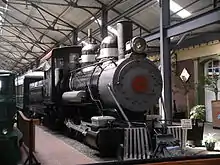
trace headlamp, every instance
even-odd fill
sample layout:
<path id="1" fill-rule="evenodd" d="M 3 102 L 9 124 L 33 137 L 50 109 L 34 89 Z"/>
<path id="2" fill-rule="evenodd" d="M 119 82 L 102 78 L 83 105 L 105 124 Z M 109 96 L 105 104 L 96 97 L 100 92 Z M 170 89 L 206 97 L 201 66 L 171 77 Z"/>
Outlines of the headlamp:
<path id="1" fill-rule="evenodd" d="M 5 135 L 9 132 L 8 131 L 5 127 L 2 131 L 2 134 Z"/>
<path id="2" fill-rule="evenodd" d="M 136 37 L 132 39 L 131 43 L 131 47 L 134 52 L 139 53 L 143 53 L 145 51 L 147 44 L 146 46 L 146 42 L 143 38 L 139 37 Z"/>

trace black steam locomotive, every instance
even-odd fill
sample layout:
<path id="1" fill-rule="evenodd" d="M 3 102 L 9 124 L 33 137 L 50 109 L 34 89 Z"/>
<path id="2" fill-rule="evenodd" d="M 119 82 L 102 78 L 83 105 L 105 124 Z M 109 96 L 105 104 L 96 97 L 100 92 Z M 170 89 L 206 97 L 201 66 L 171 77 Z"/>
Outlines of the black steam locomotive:
<path id="1" fill-rule="evenodd" d="M 146 53 L 147 46 L 145 40 L 140 37 L 132 37 L 132 24 L 127 21 L 122 21 L 117 23 L 117 29 L 118 33 L 117 37 L 113 36 L 107 36 L 102 42 L 100 46 L 93 42 L 90 35 L 90 43 L 83 47 L 79 46 L 75 46 L 58 48 L 53 49 L 47 56 L 42 59 L 43 63 L 37 68 L 43 72 L 43 76 L 36 76 L 35 71 L 23 77 L 23 82 L 18 87 L 23 88 L 22 93 L 23 99 L 19 99 L 22 104 L 22 109 L 30 114 L 30 112 L 40 116 L 44 116 L 44 122 L 51 126 L 64 127 L 89 145 L 99 150 L 101 154 L 117 153 L 116 151 L 124 151 L 122 155 L 126 158 L 146 158 L 149 153 L 147 152 L 153 148 L 150 144 L 149 140 L 153 134 L 146 125 L 146 112 L 155 105 L 156 105 L 161 94 L 162 88 L 162 80 L 160 72 L 155 64 L 146 58 Z"/>

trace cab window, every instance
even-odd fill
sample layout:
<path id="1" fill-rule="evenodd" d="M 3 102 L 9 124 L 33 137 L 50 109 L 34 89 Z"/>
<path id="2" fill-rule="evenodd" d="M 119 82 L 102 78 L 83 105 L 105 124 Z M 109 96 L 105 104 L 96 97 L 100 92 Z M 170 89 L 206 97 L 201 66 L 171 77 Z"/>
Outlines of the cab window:
<path id="1" fill-rule="evenodd" d="M 10 76 L 4 76 L 0 75 L 0 95 L 6 95 L 10 93 Z"/>

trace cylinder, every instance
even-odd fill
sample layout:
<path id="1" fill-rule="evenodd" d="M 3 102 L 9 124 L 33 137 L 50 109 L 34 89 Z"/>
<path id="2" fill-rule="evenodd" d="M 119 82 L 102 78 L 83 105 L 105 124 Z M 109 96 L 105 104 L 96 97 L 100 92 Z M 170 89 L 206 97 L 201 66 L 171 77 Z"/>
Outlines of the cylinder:
<path id="1" fill-rule="evenodd" d="M 125 58 L 126 42 L 127 42 L 132 39 L 132 22 L 130 21 L 121 21 L 117 22 L 117 30 L 118 34 L 117 38 L 118 42 L 118 50 L 119 56 L 118 58 L 119 60 Z"/>

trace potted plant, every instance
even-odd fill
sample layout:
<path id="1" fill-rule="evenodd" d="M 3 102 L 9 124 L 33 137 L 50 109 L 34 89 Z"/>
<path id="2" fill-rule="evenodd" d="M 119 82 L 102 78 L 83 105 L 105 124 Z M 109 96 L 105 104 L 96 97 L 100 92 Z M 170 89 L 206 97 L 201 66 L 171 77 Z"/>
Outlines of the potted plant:
<path id="1" fill-rule="evenodd" d="M 212 115 L 213 119 L 212 120 L 214 129 L 215 128 L 220 128 L 220 122 L 219 117 L 220 111 L 219 109 L 220 105 L 220 101 L 218 97 L 219 91 L 218 85 L 218 81 L 220 78 L 220 76 L 216 73 L 212 73 L 212 75 L 205 76 L 204 81 L 205 88 L 210 91 L 214 93 L 215 97 L 215 100 L 212 100 L 211 104 L 212 106 Z"/>
<path id="2" fill-rule="evenodd" d="M 189 143 L 194 146 L 201 146 L 203 138 L 204 127 L 205 115 L 205 106 L 203 105 L 197 105 L 193 107 L 190 112 L 190 118 L 192 121 L 192 129 L 189 129 L 187 133 L 187 140 L 189 140 Z"/>
<path id="3" fill-rule="evenodd" d="M 217 140 L 214 138 L 215 132 L 214 134 L 210 134 L 209 132 L 209 134 L 204 136 L 204 140 L 203 141 L 205 145 L 207 151 L 214 151 L 215 148 L 215 144 Z"/>
<path id="4" fill-rule="evenodd" d="M 205 106 L 203 105 L 197 105 L 193 107 L 190 112 L 190 119 L 200 121 L 205 121 Z"/>

